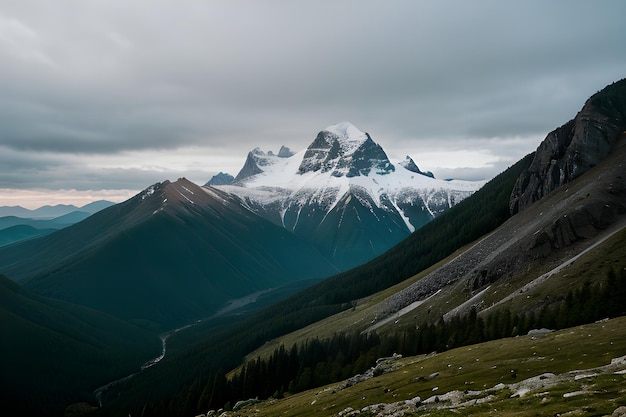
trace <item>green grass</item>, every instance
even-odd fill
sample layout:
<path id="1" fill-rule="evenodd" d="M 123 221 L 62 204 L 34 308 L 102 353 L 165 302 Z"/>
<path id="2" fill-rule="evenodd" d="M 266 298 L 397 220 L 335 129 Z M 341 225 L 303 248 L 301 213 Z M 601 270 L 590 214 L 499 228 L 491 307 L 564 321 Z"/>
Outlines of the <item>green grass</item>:
<path id="1" fill-rule="evenodd" d="M 482 391 L 502 383 L 507 385 L 548 372 L 559 375 L 570 371 L 589 369 L 609 364 L 612 358 L 626 355 L 626 317 L 568 329 L 537 337 L 524 336 L 499 340 L 456 349 L 442 353 L 404 358 L 400 361 L 401 366 L 398 370 L 336 392 L 336 384 L 289 396 L 282 400 L 271 400 L 240 411 L 240 415 L 271 416 L 332 416 L 348 407 L 359 409 L 371 404 L 397 402 L 418 396 L 423 399 L 455 390 L 464 391 L 469 390 Z M 512 392 L 506 389 L 493 392 L 495 399 L 487 403 L 451 410 L 428 411 L 430 416 L 494 415 L 494 409 L 499 410 L 495 415 L 517 416 L 553 415 L 575 410 L 584 415 L 608 415 L 621 404 L 626 403 L 626 376 L 610 373 L 577 381 L 560 383 L 553 387 L 530 392 L 522 398 L 511 398 Z M 563 394 L 583 390 L 594 393 L 565 398 Z M 425 415 L 422 409 L 414 415 Z M 430 378 L 437 371 L 439 376 Z M 477 396 L 484 397 L 486 392 Z"/>

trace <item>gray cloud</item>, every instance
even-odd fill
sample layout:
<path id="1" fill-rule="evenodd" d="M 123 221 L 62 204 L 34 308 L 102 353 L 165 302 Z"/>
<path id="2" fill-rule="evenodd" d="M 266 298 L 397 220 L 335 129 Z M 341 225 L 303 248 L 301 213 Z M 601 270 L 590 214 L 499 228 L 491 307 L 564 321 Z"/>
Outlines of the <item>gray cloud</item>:
<path id="1" fill-rule="evenodd" d="M 547 132 L 572 118 L 591 94 L 626 75 L 626 57 L 622 52 L 626 29 L 622 21 L 626 8 L 623 1 L 533 1 L 521 3 L 412 1 L 376 2 L 371 1 L 263 2 L 223 1 L 175 3 L 160 1 L 25 1 L 0 5 L 0 146 L 11 159 L 0 165 L 0 187 L 97 188 L 144 188 L 146 182 L 180 176 L 209 177 L 211 171 L 236 170 L 235 161 L 254 146 L 277 150 L 282 143 L 296 149 L 304 148 L 324 126 L 348 119 L 382 143 L 390 154 L 412 153 L 419 166 L 419 152 L 430 147 L 457 149 L 490 148 L 499 162 L 479 168 L 469 163 L 440 171 L 470 178 L 495 176 L 506 162 L 534 149 Z M 135 151 L 139 158 L 130 167 L 114 163 L 94 168 L 91 159 L 113 158 Z M 199 150 L 187 168 L 169 165 L 167 157 L 194 146 Z M 141 161 L 141 152 L 152 155 L 158 150 L 160 161 Z M 504 146 L 512 138 L 525 138 L 516 147 Z"/>

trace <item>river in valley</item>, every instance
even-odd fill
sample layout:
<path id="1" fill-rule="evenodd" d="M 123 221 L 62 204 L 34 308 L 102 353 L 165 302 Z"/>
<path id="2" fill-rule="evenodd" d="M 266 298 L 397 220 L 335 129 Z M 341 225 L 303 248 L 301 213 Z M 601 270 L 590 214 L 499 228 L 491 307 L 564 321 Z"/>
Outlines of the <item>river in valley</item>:
<path id="1" fill-rule="evenodd" d="M 110 388 L 122 382 L 129 380 L 143 371 L 155 365 L 165 358 L 167 350 L 167 340 L 173 335 L 184 330 L 221 316 L 248 305 L 256 302 L 259 297 L 272 291 L 272 288 L 254 293 L 238 299 L 231 300 L 221 309 L 211 316 L 201 319 L 189 324 L 176 328 L 165 333 L 160 336 L 162 347 L 161 353 L 156 357 L 146 362 L 142 365 L 140 370 L 131 374 L 108 383 L 94 390 L 94 395 L 100 407 L 102 406 L 102 394 Z"/>

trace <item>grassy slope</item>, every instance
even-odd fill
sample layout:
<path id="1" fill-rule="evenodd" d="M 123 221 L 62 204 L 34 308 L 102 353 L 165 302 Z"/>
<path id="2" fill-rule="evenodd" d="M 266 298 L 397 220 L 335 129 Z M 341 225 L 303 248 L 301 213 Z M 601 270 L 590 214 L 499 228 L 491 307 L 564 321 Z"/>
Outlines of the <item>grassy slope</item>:
<path id="1" fill-rule="evenodd" d="M 491 388 L 500 383 L 512 384 L 547 372 L 561 374 L 571 371 L 588 369 L 609 364 L 612 359 L 626 354 L 626 317 L 608 321 L 564 330 L 539 337 L 526 336 L 504 339 L 456 349 L 442 353 L 401 359 L 398 370 L 336 392 L 337 384 L 300 393 L 278 401 L 273 400 L 247 407 L 236 415 L 247 416 L 331 416 L 349 407 L 359 409 L 370 404 L 398 402 L 419 396 L 423 400 L 455 390 L 464 391 L 480 391 Z M 609 414 L 618 406 L 626 402 L 626 375 L 609 374 L 573 381 L 565 381 L 553 387 L 534 390 L 521 398 L 510 398 L 514 393 L 510 388 L 495 392 L 492 401 L 453 410 L 431 411 L 431 416 L 490 415 L 497 409 L 497 415 L 515 416 L 553 415 L 579 409 L 580 415 L 598 415 Z M 581 390 L 595 392 L 569 398 L 562 395 Z M 435 378 L 428 377 L 435 372 L 440 373 Z M 423 415 L 423 411 L 416 411 L 414 415 Z M 474 397 L 486 397 L 487 392 Z"/>

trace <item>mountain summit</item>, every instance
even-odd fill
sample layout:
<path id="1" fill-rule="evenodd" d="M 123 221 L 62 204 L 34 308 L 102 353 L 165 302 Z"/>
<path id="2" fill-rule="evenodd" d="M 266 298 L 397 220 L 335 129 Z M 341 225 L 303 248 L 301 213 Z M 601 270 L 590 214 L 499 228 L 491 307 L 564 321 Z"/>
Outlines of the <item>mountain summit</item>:
<path id="1" fill-rule="evenodd" d="M 446 181 L 436 179 L 429 173 L 423 173 L 411 159 L 393 164 L 383 149 L 371 137 L 348 122 L 343 122 L 321 130 L 307 148 L 288 157 L 264 152 L 257 148 L 252 150 L 233 184 L 214 187 L 239 199 L 242 205 L 278 225 L 310 241 L 339 268 L 346 269 L 367 261 L 389 249 L 413 232 L 481 187 L 484 182 Z"/>
<path id="2" fill-rule="evenodd" d="M 319 133 L 316 138 L 307 149 L 298 170 L 300 174 L 317 171 L 329 172 L 336 177 L 346 176 L 351 177 L 368 174 L 373 169 L 382 174 L 395 171 L 394 167 L 390 162 L 382 148 L 372 140 L 369 134 L 362 132 L 349 122 L 344 122 L 328 127 Z"/>

